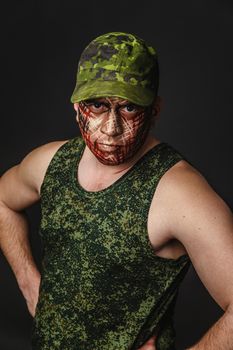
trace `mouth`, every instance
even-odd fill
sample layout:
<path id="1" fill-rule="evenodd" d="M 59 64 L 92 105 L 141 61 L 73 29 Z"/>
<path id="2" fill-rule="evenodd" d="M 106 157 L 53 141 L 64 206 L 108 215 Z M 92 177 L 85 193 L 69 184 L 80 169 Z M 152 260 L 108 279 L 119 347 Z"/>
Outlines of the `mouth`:
<path id="1" fill-rule="evenodd" d="M 119 147 L 122 147 L 119 145 L 115 144 L 99 143 L 98 144 L 98 148 L 103 149 L 101 150 L 112 151 L 119 149 Z"/>
<path id="2" fill-rule="evenodd" d="M 105 146 L 114 147 L 118 147 L 121 145 L 115 144 L 101 143 L 97 143 Z"/>

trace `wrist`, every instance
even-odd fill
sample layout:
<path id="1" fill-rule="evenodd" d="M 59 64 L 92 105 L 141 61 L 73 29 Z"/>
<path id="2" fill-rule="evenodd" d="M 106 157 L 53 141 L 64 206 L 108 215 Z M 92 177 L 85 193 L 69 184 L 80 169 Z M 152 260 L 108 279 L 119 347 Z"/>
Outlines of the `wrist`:
<path id="1" fill-rule="evenodd" d="M 20 272 L 17 277 L 17 281 L 20 289 L 26 299 L 30 296 L 30 294 L 38 293 L 40 282 L 41 277 L 39 272 L 37 268 L 33 266 L 28 267 L 20 271 Z"/>
<path id="2" fill-rule="evenodd" d="M 35 315 L 37 302 L 38 302 L 39 292 L 41 277 L 39 271 L 34 267 L 30 267 L 32 268 L 28 268 L 22 272 L 18 280 L 18 284 L 27 304 L 28 310 L 32 317 L 36 316 Z"/>

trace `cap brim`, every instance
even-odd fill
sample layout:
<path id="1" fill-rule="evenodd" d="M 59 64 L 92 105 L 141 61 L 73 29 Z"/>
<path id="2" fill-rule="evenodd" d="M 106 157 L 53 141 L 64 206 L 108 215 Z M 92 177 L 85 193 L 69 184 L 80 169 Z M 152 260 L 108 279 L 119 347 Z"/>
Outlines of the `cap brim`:
<path id="1" fill-rule="evenodd" d="M 130 84 L 126 82 L 112 81 L 88 80 L 90 81 L 77 82 L 75 89 L 71 97 L 71 102 L 73 103 L 78 102 L 89 99 L 96 98 L 111 96 L 116 96 L 121 98 L 126 99 L 138 105 L 143 106 L 147 106 L 151 105 L 155 97 L 155 92 L 152 91 L 145 88 Z"/>

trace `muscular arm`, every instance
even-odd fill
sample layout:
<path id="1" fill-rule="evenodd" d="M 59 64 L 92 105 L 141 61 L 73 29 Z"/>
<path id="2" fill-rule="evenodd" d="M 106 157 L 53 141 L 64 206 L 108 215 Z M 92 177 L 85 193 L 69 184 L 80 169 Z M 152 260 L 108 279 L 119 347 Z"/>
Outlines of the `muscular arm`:
<path id="1" fill-rule="evenodd" d="M 32 256 L 30 246 L 28 239 L 28 227 L 26 219 L 22 213 L 18 213 L 13 211 L 3 204 L 1 202 L 0 207 L 0 242 L 1 248 L 16 277 L 19 286 L 26 300 L 30 314 L 34 315 L 35 306 L 38 295 L 38 291 L 40 280 L 40 275 L 37 269 Z"/>
<path id="2" fill-rule="evenodd" d="M 34 315 L 40 281 L 40 275 L 35 264 L 31 251 L 28 236 L 28 225 L 23 210 L 39 200 L 40 196 L 40 189 L 46 169 L 53 155 L 62 143 L 60 142 L 55 142 L 39 148 L 30 153 L 20 164 L 7 171 L 0 179 L 0 246 L 15 275 L 19 286 L 26 300 L 30 314 Z"/>
<path id="3" fill-rule="evenodd" d="M 169 234 L 171 239 L 176 238 L 184 245 L 199 276 L 206 288 L 225 313 L 204 336 L 197 344 L 190 348 L 193 350 L 228 350 L 233 349 L 233 276 L 232 272 L 233 268 L 233 220 L 231 211 L 226 204 L 211 187 L 203 177 L 194 169 L 189 166 L 183 165 L 176 167 L 161 180 L 159 187 L 161 202 L 166 210 L 164 214 L 168 220 L 164 220 L 167 226 L 165 231 Z"/>

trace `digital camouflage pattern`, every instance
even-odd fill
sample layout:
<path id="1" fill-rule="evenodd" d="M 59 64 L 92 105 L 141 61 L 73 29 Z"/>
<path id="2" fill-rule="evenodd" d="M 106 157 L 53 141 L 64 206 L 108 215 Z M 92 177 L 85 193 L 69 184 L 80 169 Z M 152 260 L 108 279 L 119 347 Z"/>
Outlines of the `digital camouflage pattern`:
<path id="1" fill-rule="evenodd" d="M 172 314 L 178 287 L 186 272 L 190 262 L 188 256 L 184 255 L 175 260 L 156 256 L 148 238 L 147 227 L 148 213 L 155 189 L 162 175 L 183 157 L 176 150 L 166 143 L 160 143 L 147 152 L 132 168 L 113 184 L 106 189 L 96 192 L 88 192 L 80 186 L 77 180 L 77 167 L 85 147 L 84 141 L 80 138 L 74 138 L 62 146 L 55 155 L 48 168 L 41 190 L 42 219 L 41 224 L 41 235 L 43 246 L 43 264 L 39 300 L 34 321 L 32 339 L 32 350 L 136 350 L 154 334 L 158 334 L 156 345 L 158 350 L 174 350 L 174 330 L 172 324 Z"/>
<path id="2" fill-rule="evenodd" d="M 158 68 L 157 55 L 155 49 L 145 43 L 145 41 L 132 34 L 117 32 L 112 32 L 98 37 L 91 42 L 82 53 L 78 67 L 76 87 L 71 98 L 72 103 L 92 98 L 108 96 L 116 96 L 124 98 L 142 106 L 146 106 L 151 104 L 157 93 L 159 76 L 158 75 Z"/>

